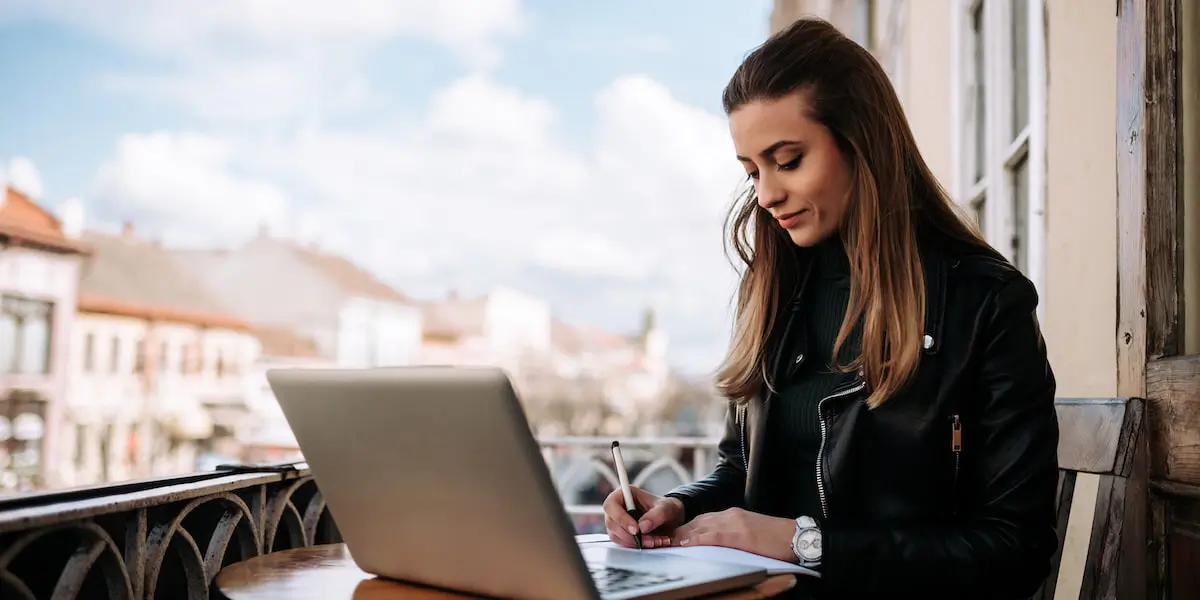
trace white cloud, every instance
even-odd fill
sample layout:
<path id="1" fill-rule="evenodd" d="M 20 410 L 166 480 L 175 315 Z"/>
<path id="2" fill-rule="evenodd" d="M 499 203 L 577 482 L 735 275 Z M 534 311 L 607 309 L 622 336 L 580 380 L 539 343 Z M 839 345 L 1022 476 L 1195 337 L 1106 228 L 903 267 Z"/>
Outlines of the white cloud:
<path id="1" fill-rule="evenodd" d="M 6 0 L 0 3 L 0 21 L 27 18 L 48 18 L 79 27 L 121 43 L 163 55 L 205 55 L 226 48 L 249 47 L 256 50 L 320 51 L 331 46 L 366 46 L 397 38 L 419 38 L 446 46 L 475 66 L 496 60 L 498 40 L 522 32 L 526 22 L 518 0 L 342 0 L 333 3 L 327 0 L 210 0 L 191 2 L 172 0 Z"/>
<path id="2" fill-rule="evenodd" d="M 344 114 L 370 105 L 376 97 L 362 68 L 368 51 L 400 38 L 422 40 L 451 51 L 463 64 L 474 70 L 492 68 L 501 60 L 501 42 L 523 32 L 527 25 L 519 0 L 259 0 L 200 0 L 0 0 L 0 22 L 46 18 L 154 56 L 159 67 L 148 71 L 99 73 L 96 77 L 104 88 L 133 96 L 166 101 L 182 106 L 203 119 L 242 126 Z"/>
<path id="3" fill-rule="evenodd" d="M 107 89 L 136 97 L 150 98 L 181 106 L 203 119 L 240 125 L 251 125 L 296 118 L 301 119 L 350 112 L 368 106 L 374 96 L 364 75 L 354 69 L 333 67 L 331 58 L 288 57 L 263 59 L 232 59 L 225 61 L 201 61 L 185 69 L 167 74 L 110 74 L 100 77 L 100 83 Z"/>
<path id="4" fill-rule="evenodd" d="M 17 156 L 10 159 L 6 168 L 0 168 L 0 184 L 6 183 L 14 189 L 34 199 L 41 199 L 44 194 L 44 185 L 40 172 L 31 159 L 21 156 Z"/>
<path id="5" fill-rule="evenodd" d="M 246 234 L 256 229 L 261 222 L 279 228 L 287 215 L 287 201 L 282 191 L 272 183 L 239 175 L 232 169 L 233 149 L 226 141 L 200 134 L 164 132 L 126 135 L 118 142 L 115 155 L 100 168 L 95 181 L 93 197 L 121 218 L 136 217 L 138 221 L 158 229 L 173 241 L 185 244 L 226 240 Z"/>
<path id="6" fill-rule="evenodd" d="M 678 102 L 665 87 L 642 75 L 620 78 L 596 96 L 595 145 L 581 149 L 559 141 L 556 112 L 550 104 L 476 74 L 455 82 L 433 96 L 427 117 L 416 126 L 375 127 L 357 132 L 310 127 L 288 136 L 223 138 L 163 133 L 127 137 L 98 179 L 98 190 L 125 209 L 188 225 L 188 231 L 212 230 L 219 238 L 251 230 L 257 217 L 277 218 L 368 265 L 409 293 L 457 284 L 454 277 L 480 281 L 496 279 L 525 290 L 551 284 L 557 301 L 611 314 L 594 316 L 601 322 L 618 310 L 624 326 L 633 327 L 642 306 L 656 304 L 673 339 L 688 344 L 689 360 L 711 367 L 725 343 L 734 277 L 722 252 L 721 225 L 725 210 L 740 176 L 723 118 Z M 305 191 L 305 214 L 288 213 L 280 186 Z M 552 273 L 551 282 L 524 279 L 531 270 Z"/>

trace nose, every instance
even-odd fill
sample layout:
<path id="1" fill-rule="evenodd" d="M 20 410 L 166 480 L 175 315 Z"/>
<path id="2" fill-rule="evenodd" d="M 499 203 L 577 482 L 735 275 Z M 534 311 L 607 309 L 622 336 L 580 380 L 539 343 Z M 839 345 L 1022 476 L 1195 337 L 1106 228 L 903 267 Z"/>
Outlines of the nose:
<path id="1" fill-rule="evenodd" d="M 771 175 L 763 174 L 756 183 L 755 189 L 758 203 L 764 209 L 769 210 L 785 201 L 787 196 L 783 187 Z"/>

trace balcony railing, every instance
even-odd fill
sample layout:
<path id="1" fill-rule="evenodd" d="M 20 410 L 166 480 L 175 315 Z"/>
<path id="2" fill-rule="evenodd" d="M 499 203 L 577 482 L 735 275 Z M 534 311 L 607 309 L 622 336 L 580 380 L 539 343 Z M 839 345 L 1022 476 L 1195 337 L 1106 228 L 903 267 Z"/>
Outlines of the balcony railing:
<path id="1" fill-rule="evenodd" d="M 340 541 L 340 535 L 305 464 L 301 463 L 248 472 L 227 470 L 28 495 L 0 497 L 0 598 L 16 600 L 89 598 L 130 599 L 177 598 L 204 599 L 217 572 L 225 565 L 279 550 Z M 580 532 L 594 531 L 601 513 L 598 501 L 616 485 L 607 438 L 566 437 L 541 439 L 544 454 Z M 696 438 L 621 439 L 634 482 L 656 492 L 693 479 L 710 469 L 716 440 Z"/>

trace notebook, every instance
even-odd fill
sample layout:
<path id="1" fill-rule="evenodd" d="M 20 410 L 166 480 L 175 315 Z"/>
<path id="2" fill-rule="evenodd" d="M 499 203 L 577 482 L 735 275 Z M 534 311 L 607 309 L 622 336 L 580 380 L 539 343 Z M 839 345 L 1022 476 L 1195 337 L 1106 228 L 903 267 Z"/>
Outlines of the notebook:
<path id="1" fill-rule="evenodd" d="M 716 546 L 703 546 L 681 547 L 672 546 L 645 550 L 645 552 L 669 554 L 692 559 L 741 565 L 765 569 L 769 575 L 782 574 L 793 574 L 820 578 L 819 572 L 791 563 L 731 548 Z M 582 547 L 611 547 L 616 548 L 620 546 L 610 541 L 606 534 L 587 534 L 575 536 Z"/>

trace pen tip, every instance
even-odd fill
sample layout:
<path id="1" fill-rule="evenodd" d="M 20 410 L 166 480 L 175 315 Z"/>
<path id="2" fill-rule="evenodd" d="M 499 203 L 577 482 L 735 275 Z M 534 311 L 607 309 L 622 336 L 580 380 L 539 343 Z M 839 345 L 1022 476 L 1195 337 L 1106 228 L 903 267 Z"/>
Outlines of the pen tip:
<path id="1" fill-rule="evenodd" d="M 616 448 L 619 447 L 619 442 L 614 440 L 611 445 L 612 448 Z"/>

